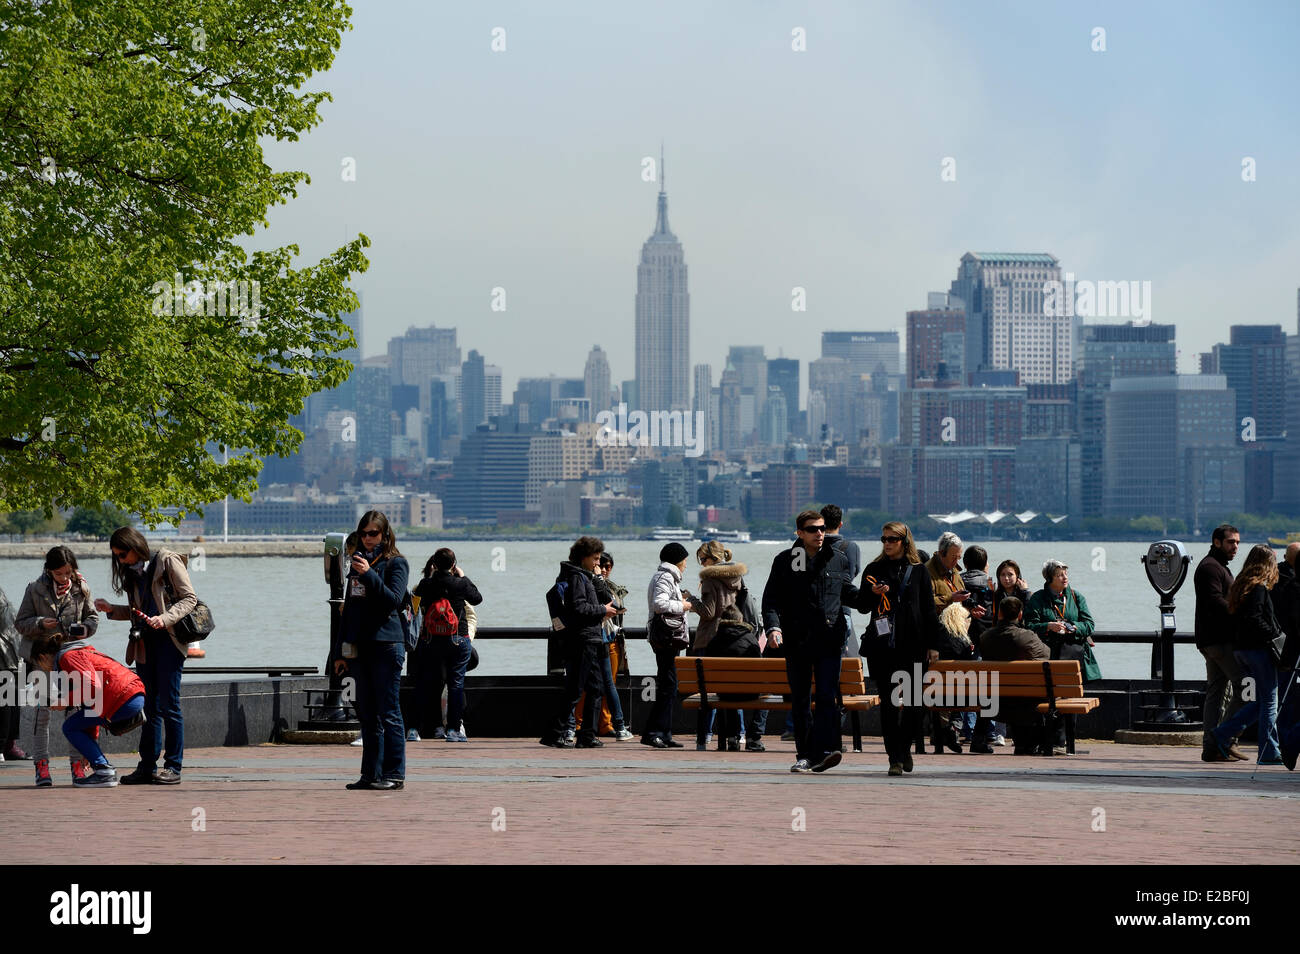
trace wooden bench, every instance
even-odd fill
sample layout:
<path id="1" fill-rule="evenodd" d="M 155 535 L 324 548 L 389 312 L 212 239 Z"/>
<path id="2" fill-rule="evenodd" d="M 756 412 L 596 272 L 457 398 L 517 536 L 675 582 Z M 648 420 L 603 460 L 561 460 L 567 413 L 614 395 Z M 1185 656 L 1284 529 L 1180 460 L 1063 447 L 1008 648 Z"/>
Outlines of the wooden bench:
<path id="1" fill-rule="evenodd" d="M 793 704 L 785 698 L 790 692 L 785 661 L 781 659 L 682 656 L 675 660 L 679 699 L 683 708 L 709 711 L 714 709 L 759 710 L 790 710 Z M 879 696 L 866 694 L 862 660 L 856 657 L 842 659 L 836 700 L 842 709 L 851 713 L 854 752 L 862 752 L 860 714 L 879 705 Z M 758 696 L 744 701 L 719 698 L 733 693 Z M 719 731 L 717 738 L 719 752 L 725 749 L 725 733 Z"/>
<path id="2" fill-rule="evenodd" d="M 939 673 L 942 680 L 933 691 L 941 691 L 945 699 L 957 698 L 958 691 L 964 691 L 968 700 L 984 679 L 984 685 L 991 687 L 992 675 L 978 675 L 996 673 L 998 685 L 997 697 L 1004 700 L 1044 700 L 1036 706 L 1040 714 L 1086 715 L 1101 704 L 1098 698 L 1085 696 L 1080 666 L 1078 660 L 996 662 L 943 660 L 930 665 L 929 671 Z M 1073 720 L 1066 720 L 1067 753 L 1074 754 L 1075 744 Z M 978 705 L 942 705 L 933 708 L 979 711 Z"/>

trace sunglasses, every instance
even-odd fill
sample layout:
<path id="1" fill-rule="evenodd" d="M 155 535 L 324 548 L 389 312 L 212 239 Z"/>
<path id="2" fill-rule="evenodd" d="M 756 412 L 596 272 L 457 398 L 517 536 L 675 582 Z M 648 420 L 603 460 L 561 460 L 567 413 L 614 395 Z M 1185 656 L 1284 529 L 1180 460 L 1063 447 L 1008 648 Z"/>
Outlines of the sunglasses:
<path id="1" fill-rule="evenodd" d="M 800 528 L 800 532 L 815 533 L 820 533 L 824 534 L 826 530 L 824 523 L 823 525 L 807 526 Z"/>
<path id="2" fill-rule="evenodd" d="M 362 538 L 374 537 L 378 537 L 382 536 L 382 530 L 364 530 L 361 534 Z"/>
<path id="3" fill-rule="evenodd" d="M 115 549 L 111 549 L 111 552 L 114 558 L 121 560 L 125 558 L 127 554 L 127 551 L 122 551 Z"/>
<path id="4" fill-rule="evenodd" d="M 883 536 L 879 539 L 882 544 L 886 544 L 898 542 L 901 542 L 903 538 L 898 536 Z"/>

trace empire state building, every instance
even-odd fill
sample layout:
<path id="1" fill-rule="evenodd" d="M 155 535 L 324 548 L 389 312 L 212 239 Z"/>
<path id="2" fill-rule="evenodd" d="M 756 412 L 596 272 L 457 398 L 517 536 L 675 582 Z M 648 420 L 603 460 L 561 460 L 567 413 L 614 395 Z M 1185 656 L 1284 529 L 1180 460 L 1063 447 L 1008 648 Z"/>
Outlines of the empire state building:
<path id="1" fill-rule="evenodd" d="M 687 290 L 687 270 L 681 244 L 669 228 L 663 164 L 661 156 L 657 217 L 654 232 L 643 245 L 637 276 L 635 340 L 637 399 L 640 409 L 648 411 L 690 411 L 689 372 L 689 296 Z"/>

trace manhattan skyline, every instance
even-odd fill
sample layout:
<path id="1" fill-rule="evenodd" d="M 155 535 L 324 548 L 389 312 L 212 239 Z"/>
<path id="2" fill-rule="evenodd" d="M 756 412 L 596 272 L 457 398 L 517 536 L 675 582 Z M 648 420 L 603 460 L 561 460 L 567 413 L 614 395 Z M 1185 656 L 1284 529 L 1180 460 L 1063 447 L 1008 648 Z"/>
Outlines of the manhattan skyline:
<path id="1" fill-rule="evenodd" d="M 634 378 L 635 261 L 660 184 L 642 178 L 644 157 L 657 157 L 662 138 L 673 167 L 673 225 L 691 269 L 691 361 L 720 367 L 731 344 L 752 344 L 805 363 L 819 356 L 820 330 L 903 331 L 906 311 L 924 308 L 926 292 L 947 288 L 961 254 L 989 249 L 1047 252 L 1082 281 L 1151 281 L 1151 321 L 1177 324 L 1181 372 L 1237 323 L 1275 323 L 1294 331 L 1300 143 L 1289 102 L 1300 71 L 1290 54 L 1300 15 L 1284 4 L 1262 4 L 1249 15 L 1213 7 L 1095 5 L 1082 12 L 1013 2 L 980 12 L 945 3 L 924 8 L 791 5 L 777 9 L 666 4 L 654 14 L 569 3 L 535 13 L 511 4 L 471 9 L 395 4 L 359 8 L 335 66 L 313 84 L 333 92 L 322 127 L 298 143 L 273 144 L 268 160 L 313 175 L 301 201 L 273 211 L 257 246 L 302 234 L 304 259 L 361 230 L 374 240 L 371 270 L 356 282 L 366 304 L 366 352 L 412 325 L 460 328 L 460 343 L 503 369 L 506 394 L 532 367 L 579 378 L 591 342 L 606 349 L 615 382 Z M 790 311 L 795 287 L 806 289 L 807 312 Z M 498 286 L 509 296 L 504 313 L 489 308 Z M 505 28 L 505 51 L 491 51 L 494 27 Z M 806 50 L 791 50 L 795 28 L 806 31 Z M 353 158 L 356 181 L 343 181 L 339 168 Z M 1255 181 L 1242 180 L 1245 157 L 1255 160 Z M 954 159 L 955 181 L 941 179 L 945 158 Z M 1092 50 L 1098 27 L 1105 29 L 1105 51 Z"/>

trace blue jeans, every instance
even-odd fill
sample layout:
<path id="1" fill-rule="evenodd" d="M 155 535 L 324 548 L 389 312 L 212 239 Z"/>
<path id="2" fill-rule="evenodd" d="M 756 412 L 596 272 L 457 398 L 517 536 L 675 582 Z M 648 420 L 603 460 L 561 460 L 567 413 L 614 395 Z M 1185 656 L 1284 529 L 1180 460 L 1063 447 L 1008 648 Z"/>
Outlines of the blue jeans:
<path id="1" fill-rule="evenodd" d="M 1253 721 L 1258 724 L 1259 761 L 1273 761 L 1280 758 L 1280 752 L 1277 725 L 1278 699 L 1278 674 L 1270 652 L 1262 650 L 1237 650 L 1234 654 L 1238 662 L 1245 668 L 1255 684 L 1255 698 L 1244 703 L 1237 711 L 1222 722 L 1213 734 L 1225 746 Z"/>
<path id="2" fill-rule="evenodd" d="M 121 722 L 132 718 L 142 711 L 145 705 L 145 694 L 138 693 L 118 708 L 112 715 L 111 719 L 103 716 L 91 716 L 84 708 L 69 713 L 63 724 L 63 733 L 76 750 L 96 768 L 105 768 L 111 765 L 89 731 L 96 726 L 108 726 L 113 722 Z"/>
<path id="3" fill-rule="evenodd" d="M 164 734 L 166 740 L 164 767 L 179 773 L 182 769 L 184 741 L 183 718 L 180 700 L 180 687 L 185 656 L 178 652 L 166 630 L 149 631 L 144 635 L 145 661 L 136 665 L 136 671 L 145 686 L 144 711 L 146 718 L 140 737 L 140 767 L 150 773 L 156 768 L 159 756 L 163 751 Z"/>
<path id="4" fill-rule="evenodd" d="M 356 709 L 361 726 L 362 748 L 361 779 L 367 781 L 402 781 L 405 774 L 405 732 L 400 705 L 400 681 L 405 655 L 405 643 L 368 640 L 358 644 L 358 657 L 349 662 L 349 672 L 356 680 Z"/>
<path id="5" fill-rule="evenodd" d="M 421 731 L 428 731 L 428 727 L 442 725 L 441 694 L 444 682 L 448 688 L 448 703 L 446 725 L 449 730 L 457 730 L 463 719 L 465 708 L 464 682 L 472 651 L 472 645 L 467 637 L 457 635 L 449 637 L 432 636 L 428 644 L 417 651 L 420 658 L 416 683 L 422 722 Z"/>

